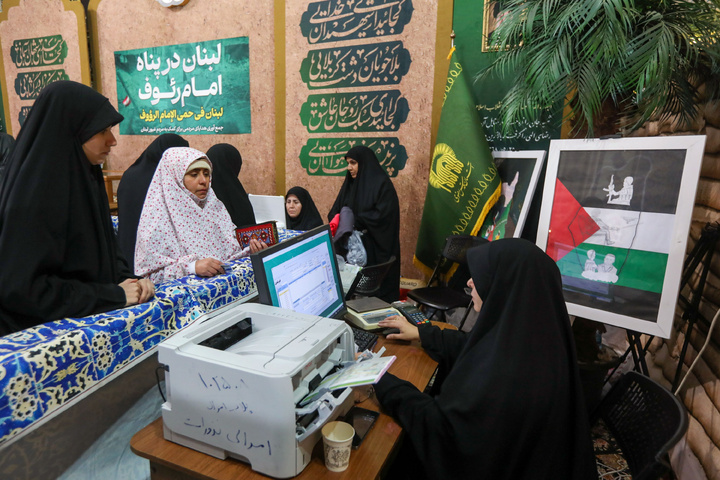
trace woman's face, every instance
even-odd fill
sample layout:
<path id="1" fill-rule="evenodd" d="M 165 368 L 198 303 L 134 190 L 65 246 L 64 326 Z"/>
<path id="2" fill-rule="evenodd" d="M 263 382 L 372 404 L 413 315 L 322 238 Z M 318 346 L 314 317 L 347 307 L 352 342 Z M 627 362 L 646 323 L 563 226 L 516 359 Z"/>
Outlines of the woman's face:
<path id="1" fill-rule="evenodd" d="M 287 196 L 286 203 L 286 210 L 290 218 L 297 218 L 300 213 L 302 209 L 302 205 L 296 195 L 291 194 Z"/>
<path id="2" fill-rule="evenodd" d="M 211 174 L 210 170 L 206 168 L 197 168 L 187 172 L 183 178 L 183 183 L 186 188 L 197 197 L 201 199 L 205 199 L 208 193 L 210 184 Z"/>
<path id="3" fill-rule="evenodd" d="M 101 165 L 106 161 L 112 147 L 116 145 L 117 142 L 112 132 L 110 126 L 93 136 L 82 145 L 83 150 L 89 162 L 93 165 Z"/>
<path id="4" fill-rule="evenodd" d="M 476 290 L 472 278 L 470 278 L 467 283 L 467 286 L 472 289 L 470 294 L 472 298 L 473 302 L 473 308 L 476 312 L 480 312 L 483 302 Z"/>
<path id="5" fill-rule="evenodd" d="M 356 178 L 359 170 L 359 166 L 357 161 L 351 158 L 347 157 L 346 158 L 348 164 L 347 169 L 350 174 L 352 178 Z"/>

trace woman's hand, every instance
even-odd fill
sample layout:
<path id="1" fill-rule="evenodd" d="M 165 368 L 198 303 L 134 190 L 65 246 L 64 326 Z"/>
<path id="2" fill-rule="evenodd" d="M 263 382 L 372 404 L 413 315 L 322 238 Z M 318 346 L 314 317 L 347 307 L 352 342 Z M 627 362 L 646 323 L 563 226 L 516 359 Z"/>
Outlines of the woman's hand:
<path id="1" fill-rule="evenodd" d="M 207 258 L 200 260 L 196 261 L 195 266 L 196 275 L 206 277 L 211 277 L 225 272 L 222 266 L 222 262 L 216 259 L 212 258 Z"/>
<path id="2" fill-rule="evenodd" d="M 154 283 L 150 280 L 146 278 L 142 278 L 137 282 L 141 289 L 140 296 L 138 303 L 144 303 L 148 301 L 155 296 L 155 288 Z"/>
<path id="3" fill-rule="evenodd" d="M 147 302 L 151 298 L 154 296 L 155 286 L 150 280 L 145 278 L 139 279 L 129 278 L 120 283 L 119 285 L 124 291 L 126 298 L 126 302 L 125 306 L 129 306 Z"/>
<path id="4" fill-rule="evenodd" d="M 250 252 L 251 253 L 255 253 L 268 247 L 267 246 L 264 242 L 263 242 L 253 238 L 251 238 L 249 242 Z"/>
<path id="5" fill-rule="evenodd" d="M 402 316 L 394 315 L 395 316 L 388 317 L 378 322 L 378 326 L 385 328 L 395 328 L 399 330 L 399 333 L 386 335 L 386 339 L 395 340 L 406 340 L 411 341 L 416 340 L 420 340 L 419 332 L 418 328 L 409 322 Z"/>
<path id="6" fill-rule="evenodd" d="M 126 303 L 125 306 L 129 306 L 137 304 L 140 298 L 141 292 L 141 287 L 138 283 L 138 279 L 129 278 L 118 284 L 124 291 L 126 299 Z"/>

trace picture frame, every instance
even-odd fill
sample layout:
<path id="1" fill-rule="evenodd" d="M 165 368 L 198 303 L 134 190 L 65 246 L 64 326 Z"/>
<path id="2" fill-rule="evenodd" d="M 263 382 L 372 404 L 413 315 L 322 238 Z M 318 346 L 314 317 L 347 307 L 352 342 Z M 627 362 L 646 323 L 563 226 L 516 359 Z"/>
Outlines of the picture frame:
<path id="1" fill-rule="evenodd" d="M 573 140 L 551 140 L 536 242 L 557 264 L 562 276 L 564 297 L 570 314 L 637 332 L 670 338 L 705 142 L 705 136 L 683 136 Z"/>
<path id="2" fill-rule="evenodd" d="M 498 51 L 498 47 L 491 46 L 491 39 L 494 32 L 502 20 L 502 0 L 483 0 L 483 20 L 482 43 L 481 48 L 482 52 Z"/>
<path id="3" fill-rule="evenodd" d="M 542 150 L 533 150 L 531 151 L 493 151 L 492 155 L 502 181 L 502 193 L 500 198 L 488 213 L 478 235 L 491 241 L 500 238 L 520 237 L 522 233 L 545 159 L 546 151 Z"/>

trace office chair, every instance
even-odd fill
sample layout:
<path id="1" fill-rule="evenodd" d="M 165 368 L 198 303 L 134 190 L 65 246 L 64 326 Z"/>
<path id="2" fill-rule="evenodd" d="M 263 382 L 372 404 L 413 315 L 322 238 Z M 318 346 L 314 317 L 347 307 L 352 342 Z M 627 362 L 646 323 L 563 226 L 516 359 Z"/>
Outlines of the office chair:
<path id="1" fill-rule="evenodd" d="M 396 260 L 396 256 L 392 256 L 388 261 L 371 266 L 364 267 L 359 271 L 345 296 L 345 301 L 350 300 L 356 295 L 367 297 L 371 296 L 380 289 L 382 283 L 385 277 Z"/>
<path id="2" fill-rule="evenodd" d="M 454 288 L 441 279 L 441 271 L 446 271 L 449 264 L 467 265 L 466 253 L 468 249 L 488 242 L 485 238 L 469 235 L 449 235 L 446 239 L 442 252 L 426 287 L 414 289 L 408 292 L 408 296 L 418 304 L 434 310 L 428 319 L 432 319 L 438 311 L 444 316 L 447 311 L 455 308 L 466 307 L 465 312 L 458 328 L 462 328 L 472 307 L 472 297 L 465 292 L 465 284 Z"/>
<path id="3" fill-rule="evenodd" d="M 593 425 L 596 426 L 601 418 L 617 442 L 628 465 L 633 480 L 656 480 L 672 470 L 667 458 L 668 451 L 684 436 L 688 426 L 688 418 L 686 408 L 671 392 L 655 381 L 635 371 L 630 371 L 620 378 L 602 400 L 593 414 Z"/>

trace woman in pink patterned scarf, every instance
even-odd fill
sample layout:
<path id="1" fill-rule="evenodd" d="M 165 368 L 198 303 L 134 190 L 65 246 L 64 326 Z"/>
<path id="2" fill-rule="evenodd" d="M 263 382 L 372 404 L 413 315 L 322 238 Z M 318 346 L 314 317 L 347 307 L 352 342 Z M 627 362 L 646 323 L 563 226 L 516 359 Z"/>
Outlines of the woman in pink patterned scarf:
<path id="1" fill-rule="evenodd" d="M 212 168 L 211 162 L 204 153 L 188 147 L 178 147 L 165 150 L 148 190 L 138 228 L 135 255 L 135 274 L 148 277 L 156 283 L 186 276 L 192 274 L 208 277 L 224 273 L 223 263 L 240 258 L 265 247 L 261 242 L 253 241 L 249 248 L 242 249 L 235 236 L 235 226 L 222 202 L 217 198 L 210 187 Z"/>

